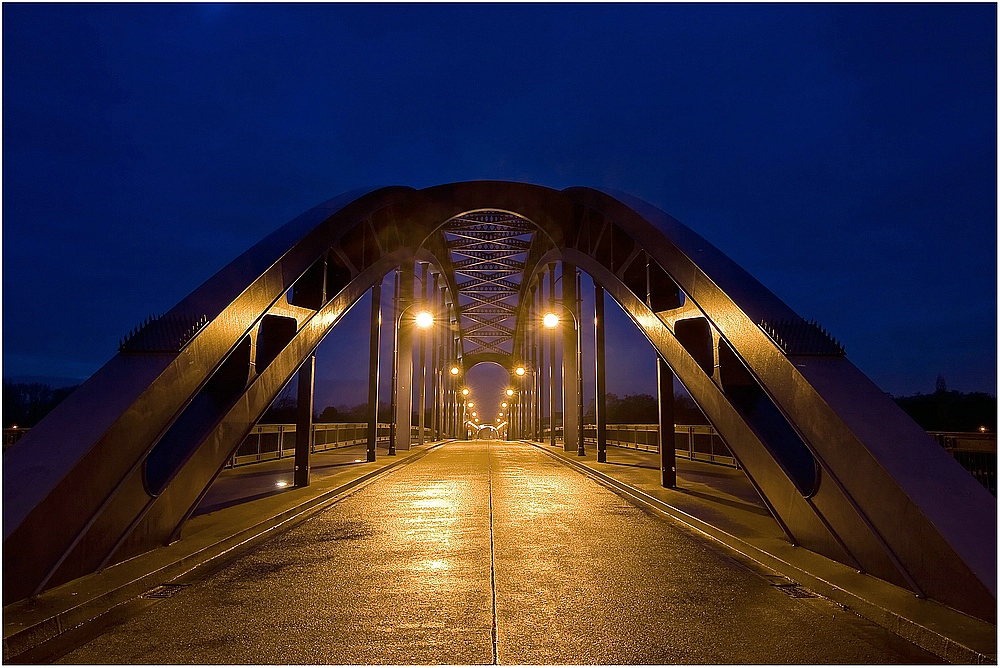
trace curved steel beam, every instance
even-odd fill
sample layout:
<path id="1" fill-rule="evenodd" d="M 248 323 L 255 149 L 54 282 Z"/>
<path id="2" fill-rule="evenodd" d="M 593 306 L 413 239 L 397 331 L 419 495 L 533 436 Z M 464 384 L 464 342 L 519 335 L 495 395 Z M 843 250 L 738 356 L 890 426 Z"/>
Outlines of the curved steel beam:
<path id="1" fill-rule="evenodd" d="M 586 188 L 558 191 L 534 185 L 500 182 L 468 182 L 425 189 L 389 188 L 339 197 L 302 215 L 242 255 L 161 318 L 130 339 L 116 356 L 6 455 L 4 468 L 5 598 L 12 601 L 169 541 L 230 454 L 276 394 L 344 312 L 387 271 L 418 256 L 439 266 L 454 299 L 458 288 L 440 227 L 458 214 L 483 208 L 515 212 L 539 228 L 520 284 L 523 297 L 538 267 L 561 258 L 585 270 L 610 292 L 664 357 L 730 446 L 778 518 L 801 544 L 987 620 L 995 618 L 995 501 L 844 357 L 838 346 L 696 233 L 643 201 Z M 689 301 L 682 307 L 663 296 L 677 290 Z"/>

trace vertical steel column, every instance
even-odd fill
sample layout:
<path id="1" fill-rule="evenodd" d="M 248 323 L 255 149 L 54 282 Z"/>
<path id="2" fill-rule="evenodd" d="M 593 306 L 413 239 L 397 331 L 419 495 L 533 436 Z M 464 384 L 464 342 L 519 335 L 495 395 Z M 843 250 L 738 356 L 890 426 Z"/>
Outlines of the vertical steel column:
<path id="1" fill-rule="evenodd" d="M 394 274 L 393 306 L 392 315 L 393 345 L 390 409 L 390 429 L 388 449 L 387 455 L 394 455 L 397 442 L 397 426 L 396 421 L 398 413 L 398 369 L 399 365 L 398 340 L 398 324 L 400 313 L 400 271 L 398 267 Z"/>
<path id="2" fill-rule="evenodd" d="M 542 429 L 541 410 L 544 393 L 544 375 L 542 367 L 544 363 L 544 351 L 542 346 L 541 329 L 538 322 L 539 314 L 539 304 L 541 285 L 540 280 L 532 291 L 532 306 L 533 310 L 531 323 L 534 329 L 533 344 L 533 367 L 535 371 L 535 386 L 534 409 L 535 414 L 534 429 L 534 441 L 542 442 Z"/>
<path id="3" fill-rule="evenodd" d="M 595 301 L 595 408 L 596 426 L 597 458 L 598 462 L 607 462 L 607 423 L 606 390 L 605 340 L 604 289 L 594 281 Z"/>
<path id="4" fill-rule="evenodd" d="M 549 371 L 548 375 L 549 387 L 549 416 L 550 438 L 550 446 L 555 447 L 556 434 L 555 427 L 555 391 L 554 387 L 555 365 L 555 329 L 549 331 Z M 554 267 L 549 267 L 549 304 L 551 313 L 555 311 L 555 278 Z"/>
<path id="5" fill-rule="evenodd" d="M 430 343 L 431 349 L 431 363 L 430 367 L 431 377 L 431 425 L 432 441 L 440 440 L 439 436 L 438 413 L 437 407 L 438 403 L 438 375 L 439 371 L 438 342 L 441 328 L 442 314 L 437 302 L 438 292 L 438 275 L 435 271 L 431 273 L 432 281 L 430 293 L 430 298 L 433 303 L 431 309 L 435 317 Z"/>
<path id="6" fill-rule="evenodd" d="M 576 299 L 574 307 L 577 328 L 576 349 L 577 402 L 577 414 L 578 456 L 585 456 L 585 444 L 583 424 L 583 380 L 582 347 L 582 273 L 579 268 L 575 268 L 575 291 Z"/>
<path id="7" fill-rule="evenodd" d="M 564 261 L 561 263 L 562 287 L 562 310 L 570 313 L 555 311 L 562 318 L 562 383 L 564 452 L 576 451 L 583 455 L 583 449 L 579 431 L 579 416 L 578 412 L 580 372 L 579 365 L 579 350 L 580 334 L 579 320 L 576 316 L 576 267 Z"/>
<path id="8" fill-rule="evenodd" d="M 368 400 L 368 404 L 367 457 L 366 461 L 371 462 L 376 461 L 376 451 L 378 420 L 378 395 L 379 373 L 381 312 L 381 279 L 372 288 L 371 293 L 370 342 Z"/>
<path id="9" fill-rule="evenodd" d="M 315 354 L 311 354 L 299 369 L 298 375 L 297 398 L 297 414 L 295 443 L 293 484 L 297 487 L 304 487 L 309 485 L 309 459 L 312 443 L 312 438 Z"/>
<path id="10" fill-rule="evenodd" d="M 447 372 L 442 374 L 441 389 L 442 394 L 441 403 L 442 438 L 447 438 L 451 437 L 449 414 L 453 381 L 449 370 L 454 361 L 454 357 L 450 349 L 451 330 L 450 321 L 451 306 L 447 299 L 447 285 L 441 285 L 441 302 L 447 325 L 442 335 L 442 349 L 443 365 L 447 364 Z"/>
<path id="11" fill-rule="evenodd" d="M 659 416 L 658 422 L 661 476 L 661 486 L 668 488 L 676 488 L 676 457 L 674 439 L 675 428 L 673 382 L 673 372 L 662 358 L 656 354 Z"/>
<path id="12" fill-rule="evenodd" d="M 418 334 L 419 357 L 418 368 L 419 387 L 418 402 L 418 444 L 423 445 L 425 441 L 426 388 L 426 358 L 427 334 L 425 330 L 421 330 Z M 428 309 L 428 266 L 427 262 L 421 262 L 421 308 Z"/>
<path id="13" fill-rule="evenodd" d="M 460 381 L 456 378 L 453 386 L 452 401 L 452 409 L 453 433 L 456 438 L 465 439 L 462 431 L 463 427 L 461 421 L 461 410 L 460 403 L 464 406 L 464 400 L 461 395 L 460 392 L 465 380 L 464 375 L 465 371 L 464 362 L 460 365 L 463 371 Z M 452 356 L 456 361 L 462 355 L 461 342 L 459 337 L 458 320 L 458 305 L 457 301 L 453 301 L 453 320 L 452 341 L 453 351 Z"/>
<path id="14" fill-rule="evenodd" d="M 401 263 L 399 270 L 399 287 L 398 308 L 394 326 L 394 355 L 395 361 L 394 370 L 395 406 L 394 417 L 395 427 L 394 438 L 391 444 L 393 455 L 397 449 L 409 450 L 411 441 L 413 374 L 413 326 L 400 317 L 404 310 L 412 304 L 414 288 L 414 271 L 412 258 L 408 258 Z"/>

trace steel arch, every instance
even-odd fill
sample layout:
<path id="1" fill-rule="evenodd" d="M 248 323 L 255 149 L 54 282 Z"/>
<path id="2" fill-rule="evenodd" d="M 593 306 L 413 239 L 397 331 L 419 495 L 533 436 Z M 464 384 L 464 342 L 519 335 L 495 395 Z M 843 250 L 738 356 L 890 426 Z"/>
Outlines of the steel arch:
<path id="1" fill-rule="evenodd" d="M 447 220 L 482 209 L 514 212 L 539 228 L 524 261 L 521 297 L 545 264 L 559 259 L 578 265 L 614 296 L 672 368 L 730 446 L 791 538 L 801 545 L 985 619 L 995 619 L 996 502 L 852 364 L 835 341 L 795 313 L 745 271 L 687 227 L 641 200 L 587 188 L 552 189 L 510 182 L 466 182 L 415 190 L 400 186 L 344 195 L 303 214 L 240 256 L 166 314 L 129 339 L 115 357 L 8 453 L 4 466 L 5 598 L 12 601 L 170 541 L 232 452 L 276 394 L 344 312 L 391 268 L 419 258 L 437 264 L 457 308 L 459 287 L 441 228 Z M 150 454 L 165 442 L 180 444 L 160 489 L 150 490 L 145 476 Z M 275 343 L 261 334 L 267 317 L 294 319 L 294 332 Z M 205 425 L 187 416 L 204 403 Z M 518 317 L 512 337 L 524 336 L 524 317 Z M 38 462 L 39 447 L 50 448 L 51 462 Z M 640 268 L 653 277 L 640 286 Z"/>

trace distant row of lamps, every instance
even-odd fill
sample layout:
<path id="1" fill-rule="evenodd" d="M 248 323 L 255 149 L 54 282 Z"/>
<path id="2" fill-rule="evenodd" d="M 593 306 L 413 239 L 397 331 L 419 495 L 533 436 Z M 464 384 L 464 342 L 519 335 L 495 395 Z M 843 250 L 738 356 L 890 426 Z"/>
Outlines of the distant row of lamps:
<path id="1" fill-rule="evenodd" d="M 415 302 L 408 305 L 401 310 L 395 324 L 393 352 L 394 353 L 393 402 L 395 404 L 396 379 L 395 374 L 398 367 L 398 344 L 399 328 L 404 314 L 409 310 L 417 306 Z M 421 329 L 427 329 L 433 326 L 435 318 L 431 311 L 425 309 L 417 312 L 414 318 L 414 324 Z M 572 316 L 577 337 L 578 375 L 582 381 L 580 338 L 581 333 L 578 321 L 573 311 L 564 305 L 558 304 Z M 558 314 L 551 312 L 543 314 L 542 321 L 543 326 L 549 329 L 555 329 L 560 323 L 560 318 Z M 523 365 L 518 365 L 514 370 L 514 374 L 519 378 L 523 377 L 528 373 L 528 369 Z M 448 371 L 453 377 L 461 374 L 461 368 L 457 365 L 452 365 Z M 506 397 L 513 397 L 515 390 L 508 387 L 505 391 Z M 464 388 L 460 391 L 464 397 L 468 397 L 470 393 L 469 388 Z M 475 424 L 479 423 L 477 412 L 470 412 Z M 502 421 L 504 414 L 501 410 L 496 420 L 499 425 Z M 471 400 L 464 404 L 467 409 L 471 409 L 475 405 Z M 508 408 L 508 403 L 503 401 L 502 408 Z M 392 444 L 395 439 L 390 439 L 390 450 Z M 582 405 L 580 409 L 582 419 Z M 580 399 L 582 404 L 582 393 Z"/>

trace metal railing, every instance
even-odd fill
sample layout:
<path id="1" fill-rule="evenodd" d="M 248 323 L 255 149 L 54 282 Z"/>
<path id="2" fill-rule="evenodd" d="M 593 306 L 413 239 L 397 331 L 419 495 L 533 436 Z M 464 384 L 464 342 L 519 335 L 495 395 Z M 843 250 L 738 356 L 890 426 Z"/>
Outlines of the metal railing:
<path id="1" fill-rule="evenodd" d="M 997 495 L 997 438 L 995 433 L 929 432 L 938 442 L 949 453 L 985 487 L 995 496 Z"/>
<path id="2" fill-rule="evenodd" d="M 13 445 L 31 429 L 26 427 L 3 428 L 3 444 L 2 449 L 4 452 Z"/>
<path id="3" fill-rule="evenodd" d="M 694 461 L 701 461 L 739 468 L 738 462 L 714 428 L 709 425 L 675 425 L 675 451 L 677 457 Z M 607 424 L 607 433 L 608 445 L 616 447 L 659 453 L 658 425 L 647 424 Z M 584 439 L 586 444 L 596 445 L 596 425 L 584 425 Z M 562 441 L 562 426 L 556 425 L 556 441 Z M 549 430 L 545 429 L 546 441 Z"/>
<path id="4" fill-rule="evenodd" d="M 269 424 L 255 426 L 224 467 L 231 468 L 261 462 L 275 460 L 294 456 L 296 426 L 292 424 Z M 367 435 L 368 423 L 321 423 L 312 425 L 313 437 L 310 452 L 315 453 L 367 443 Z M 377 441 L 386 441 L 390 438 L 390 423 L 378 423 Z M 411 439 L 418 439 L 419 427 L 411 426 Z M 425 426 L 425 440 L 431 436 L 431 429 Z"/>

